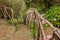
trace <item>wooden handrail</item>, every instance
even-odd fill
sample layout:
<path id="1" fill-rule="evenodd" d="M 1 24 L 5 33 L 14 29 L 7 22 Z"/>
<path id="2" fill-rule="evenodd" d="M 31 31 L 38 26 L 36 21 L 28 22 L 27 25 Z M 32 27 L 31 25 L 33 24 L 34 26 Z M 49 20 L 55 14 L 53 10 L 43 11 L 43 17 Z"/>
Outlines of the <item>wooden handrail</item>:
<path id="1" fill-rule="evenodd" d="M 27 21 L 30 21 L 31 23 L 32 19 L 34 19 L 35 22 L 37 24 L 38 23 L 38 25 L 40 28 L 42 32 L 42 35 L 43 35 L 43 40 L 46 40 L 46 36 L 43 29 L 42 19 L 45 23 L 47 23 L 48 25 L 50 25 L 51 28 L 53 28 L 54 30 L 57 30 L 58 33 L 59 33 L 59 34 L 57 35 L 57 34 L 56 35 L 60 38 L 60 36 L 58 36 L 58 35 L 60 35 L 60 32 L 58 32 L 58 28 L 54 27 L 53 24 L 52 24 L 47 19 L 44 18 L 36 10 L 32 10 L 33 13 L 31 13 L 31 11 L 29 9 L 26 15 L 28 16 L 28 19 L 29 19 L 29 16 L 32 16 L 30 17 L 30 20 Z M 29 14 L 32 14 L 32 15 L 29 15 Z M 40 22 L 38 23 L 38 22 Z M 30 12 L 29 11 L 30 11 Z M 40 24 L 39 24 L 40 23 Z M 40 26 L 39 26 L 40 25 Z"/>

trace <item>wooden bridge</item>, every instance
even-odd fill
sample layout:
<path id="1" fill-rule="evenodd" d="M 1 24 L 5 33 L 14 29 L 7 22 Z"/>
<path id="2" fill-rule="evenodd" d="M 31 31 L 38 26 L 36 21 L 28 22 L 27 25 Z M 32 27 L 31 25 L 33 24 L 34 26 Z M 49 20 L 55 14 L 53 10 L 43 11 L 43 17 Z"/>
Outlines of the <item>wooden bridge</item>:
<path id="1" fill-rule="evenodd" d="M 54 24 L 52 24 L 46 19 L 41 16 L 36 10 L 37 9 L 32 8 L 28 10 L 25 16 L 25 20 L 27 25 L 29 22 L 30 26 L 33 21 L 34 21 L 34 22 L 37 26 L 36 27 L 38 32 L 35 34 L 37 34 L 35 39 L 33 40 L 53 40 L 55 37 L 56 40 L 60 40 L 60 30 L 57 28 L 52 25 Z M 47 24 L 51 26 L 50 27 L 55 31 L 53 31 L 53 35 L 47 36 L 45 35 L 43 27 L 43 24 Z M 38 35 L 39 34 L 41 35 Z"/>

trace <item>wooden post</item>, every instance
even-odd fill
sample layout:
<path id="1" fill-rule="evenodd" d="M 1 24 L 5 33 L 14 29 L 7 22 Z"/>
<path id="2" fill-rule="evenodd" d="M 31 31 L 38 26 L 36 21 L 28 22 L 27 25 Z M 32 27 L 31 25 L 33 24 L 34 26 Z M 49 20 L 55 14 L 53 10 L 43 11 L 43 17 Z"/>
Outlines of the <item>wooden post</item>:
<path id="1" fill-rule="evenodd" d="M 60 40 L 60 37 L 56 29 L 53 33 L 53 38 L 51 40 L 55 39 L 56 40 Z"/>
<path id="2" fill-rule="evenodd" d="M 4 11 L 3 15 L 6 21 L 7 17 L 6 10 L 4 6 Z"/>

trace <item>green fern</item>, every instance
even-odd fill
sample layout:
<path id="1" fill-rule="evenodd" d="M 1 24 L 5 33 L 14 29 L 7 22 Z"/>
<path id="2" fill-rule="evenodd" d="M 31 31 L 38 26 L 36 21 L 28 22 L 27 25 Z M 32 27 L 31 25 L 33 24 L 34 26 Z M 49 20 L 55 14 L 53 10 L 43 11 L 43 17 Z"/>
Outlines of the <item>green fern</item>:
<path id="1" fill-rule="evenodd" d="M 46 15 L 45 16 L 50 22 L 54 24 L 54 26 L 60 27 L 60 6 L 55 6 L 51 7 L 47 12 L 46 10 Z"/>

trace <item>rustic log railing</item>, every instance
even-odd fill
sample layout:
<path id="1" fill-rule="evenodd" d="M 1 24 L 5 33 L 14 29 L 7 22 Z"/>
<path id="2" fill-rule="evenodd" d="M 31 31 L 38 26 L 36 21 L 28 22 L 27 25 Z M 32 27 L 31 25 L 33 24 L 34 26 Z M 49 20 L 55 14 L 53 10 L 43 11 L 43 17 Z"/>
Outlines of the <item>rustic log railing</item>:
<path id="1" fill-rule="evenodd" d="M 13 25 L 13 9 L 11 7 L 7 7 L 3 5 L 0 5 L 2 13 L 6 21 L 8 16 L 10 20 L 11 20 L 11 21 Z M 7 11 L 10 10 L 10 13 Z M 10 16 L 10 14 L 11 14 L 11 15 Z"/>
<path id="2" fill-rule="evenodd" d="M 60 39 L 60 30 L 57 29 L 59 28 L 54 27 L 49 21 L 41 16 L 36 10 L 37 9 L 32 8 L 28 10 L 25 16 L 25 21 L 27 25 L 29 23 L 30 24 L 34 21 L 36 22 L 34 23 L 38 26 L 36 26 L 38 30 L 36 37 L 34 40 L 53 40 L 54 36 L 55 37 L 54 35 L 55 35 L 59 38 L 55 40 L 57 40 Z M 47 39 L 47 38 L 44 32 L 43 27 L 43 22 L 41 21 L 43 21 L 49 25 L 50 25 L 50 27 L 54 29 L 53 35 L 53 37 L 51 39 Z M 37 35 L 40 34 L 39 36 Z"/>

